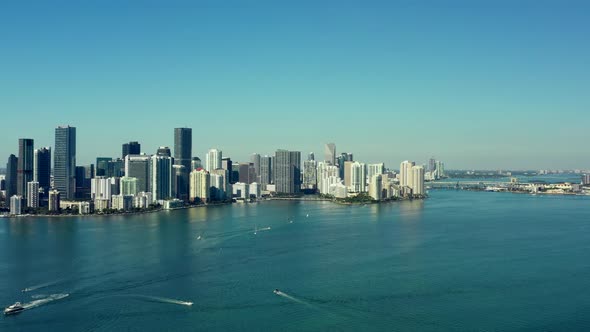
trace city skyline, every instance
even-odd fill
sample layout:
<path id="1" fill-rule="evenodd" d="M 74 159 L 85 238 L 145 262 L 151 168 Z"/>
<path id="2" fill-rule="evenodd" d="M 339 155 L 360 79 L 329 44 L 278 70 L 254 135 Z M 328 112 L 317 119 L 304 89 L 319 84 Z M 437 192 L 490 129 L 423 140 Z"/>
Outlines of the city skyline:
<path id="1" fill-rule="evenodd" d="M 64 1 L 64 8 L 48 3 L 27 4 L 15 2 L 1 5 L 0 31 L 12 31 L 3 37 L 4 47 L 0 55 L 0 107 L 4 126 L 0 134 L 0 156 L 4 159 L 17 152 L 13 143 L 19 138 L 33 138 L 37 146 L 51 146 L 52 128 L 66 123 L 78 128 L 78 164 L 90 164 L 96 155 L 118 157 L 122 143 L 139 140 L 143 151 L 153 151 L 159 146 L 175 146 L 169 128 L 193 127 L 193 154 L 202 158 L 209 148 L 218 147 L 237 160 L 247 161 L 251 153 L 269 154 L 280 148 L 321 154 L 324 143 L 337 142 L 340 151 L 353 151 L 358 159 L 395 165 L 406 159 L 425 161 L 432 155 L 445 160 L 449 168 L 470 169 L 507 169 L 588 168 L 590 156 L 582 153 L 588 137 L 585 127 L 590 118 L 590 98 L 585 90 L 590 78 L 587 17 L 590 4 L 576 1 L 566 6 L 553 3 L 494 1 L 440 3 L 433 8 L 421 3 L 387 2 L 289 5 L 278 3 L 155 2 L 148 6 L 133 3 Z M 23 124 L 22 116 L 36 120 Z M 281 122 L 272 120 L 279 113 Z"/>

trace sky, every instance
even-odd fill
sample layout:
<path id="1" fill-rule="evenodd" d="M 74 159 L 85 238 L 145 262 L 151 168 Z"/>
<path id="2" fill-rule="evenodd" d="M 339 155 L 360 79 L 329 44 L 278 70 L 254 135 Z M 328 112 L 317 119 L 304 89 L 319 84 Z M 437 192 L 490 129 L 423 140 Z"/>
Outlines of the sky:
<path id="1" fill-rule="evenodd" d="M 509 169 L 590 168 L 588 145 L 590 134 L 590 1 L 450 1 L 203 1 L 145 0 L 47 1 L 0 1 L 0 161 L 18 152 L 18 138 L 34 138 L 36 147 L 54 145 L 54 127 L 65 124 L 77 127 L 77 165 L 93 163 L 97 156 L 120 157 L 122 143 L 139 140 L 143 152 L 154 153 L 158 146 L 173 146 L 174 127 L 193 127 L 193 155 L 204 158 L 207 149 L 218 148 L 235 161 L 246 161 L 253 152 L 272 155 L 279 148 L 315 153 L 322 160 L 324 143 L 336 142 L 337 152 L 353 152 L 356 160 L 383 163 L 395 169 L 403 159 L 424 163 L 432 156 L 445 162 L 447 169 Z"/>

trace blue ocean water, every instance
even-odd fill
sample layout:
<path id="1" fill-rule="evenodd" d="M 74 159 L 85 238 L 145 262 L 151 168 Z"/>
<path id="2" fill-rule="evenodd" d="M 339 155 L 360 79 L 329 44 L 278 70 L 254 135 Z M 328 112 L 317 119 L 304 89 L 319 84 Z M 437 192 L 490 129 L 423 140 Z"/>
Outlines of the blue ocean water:
<path id="1" fill-rule="evenodd" d="M 0 319 L 1 331 L 307 331 L 590 331 L 590 209 L 590 196 L 533 196 L 521 194 L 433 190 L 429 199 L 364 206 L 345 206 L 324 202 L 274 201 L 116 217 L 44 218 L 0 219 L 0 303 L 8 305 L 20 300 L 28 308 L 21 314 Z"/>

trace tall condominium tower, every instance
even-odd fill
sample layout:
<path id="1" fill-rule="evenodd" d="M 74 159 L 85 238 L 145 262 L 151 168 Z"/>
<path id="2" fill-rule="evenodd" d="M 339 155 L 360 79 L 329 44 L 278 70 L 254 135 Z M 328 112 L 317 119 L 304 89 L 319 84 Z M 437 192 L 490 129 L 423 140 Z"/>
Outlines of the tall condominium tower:
<path id="1" fill-rule="evenodd" d="M 335 165 L 336 163 L 336 147 L 334 143 L 327 143 L 329 144 L 325 144 L 325 161 L 326 161 L 332 164 L 330 165 Z"/>
<path id="2" fill-rule="evenodd" d="M 412 194 L 415 195 L 423 195 L 425 194 L 424 185 L 424 177 L 425 173 L 424 171 L 424 167 L 420 166 L 413 166 L 411 170 L 413 175 L 412 176 L 412 185 L 411 183 L 412 190 Z"/>
<path id="3" fill-rule="evenodd" d="M 260 175 L 260 166 L 261 158 L 260 154 L 255 153 L 251 155 L 251 159 L 250 161 L 253 165 L 254 171 L 257 178 L 256 180 L 255 178 L 255 182 L 259 182 L 258 178 Z"/>
<path id="4" fill-rule="evenodd" d="M 222 151 L 215 149 L 210 149 L 207 154 L 206 157 L 206 165 L 205 169 L 209 172 L 219 168 L 222 168 Z"/>
<path id="5" fill-rule="evenodd" d="M 51 164 L 51 147 L 44 147 L 34 150 L 33 181 L 38 182 L 41 189 L 46 193 L 50 190 Z"/>
<path id="6" fill-rule="evenodd" d="M 271 164 L 272 158 L 269 156 L 263 156 L 265 157 L 261 157 L 260 168 L 260 183 L 262 190 L 266 190 L 266 185 L 271 184 L 272 182 Z"/>
<path id="7" fill-rule="evenodd" d="M 167 199 L 172 197 L 172 188 L 173 170 L 172 166 L 173 162 L 172 157 L 167 156 L 153 155 L 150 160 L 150 186 L 154 201 Z"/>
<path id="8" fill-rule="evenodd" d="M 5 180 L 6 184 L 6 202 L 8 203 L 11 197 L 17 194 L 17 178 L 18 158 L 13 154 L 11 154 L 8 159 L 6 170 L 6 176 Z"/>
<path id="9" fill-rule="evenodd" d="M 404 161 L 400 164 L 400 173 L 399 177 L 400 185 L 401 186 L 403 191 L 403 187 L 411 187 L 413 184 L 413 178 L 412 167 L 414 167 L 416 162 Z"/>
<path id="10" fill-rule="evenodd" d="M 132 141 L 128 143 L 124 143 L 122 146 L 122 155 L 121 159 L 124 160 L 127 155 L 139 155 L 141 152 L 141 144 L 136 141 Z"/>
<path id="11" fill-rule="evenodd" d="M 21 196 L 26 200 L 27 196 L 27 183 L 33 181 L 33 165 L 34 147 L 34 143 L 33 139 L 19 139 L 19 154 L 17 166 L 17 194 Z"/>
<path id="12" fill-rule="evenodd" d="M 274 169 L 276 189 L 276 193 L 295 194 L 300 193 L 301 185 L 301 153 L 297 151 L 277 150 L 275 154 L 275 165 Z"/>
<path id="13" fill-rule="evenodd" d="M 67 200 L 73 200 L 75 197 L 75 184 L 76 148 L 76 128 L 68 126 L 60 126 L 55 129 L 54 163 L 54 186 L 56 190 L 60 192 L 60 198 Z"/>
<path id="14" fill-rule="evenodd" d="M 192 128 L 174 128 L 174 165 L 184 165 L 187 171 L 191 168 L 192 148 Z"/>

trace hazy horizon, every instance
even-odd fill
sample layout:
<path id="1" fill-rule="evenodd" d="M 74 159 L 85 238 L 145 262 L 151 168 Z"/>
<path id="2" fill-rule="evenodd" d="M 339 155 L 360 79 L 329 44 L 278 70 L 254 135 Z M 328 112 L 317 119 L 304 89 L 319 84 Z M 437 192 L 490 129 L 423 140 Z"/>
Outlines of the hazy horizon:
<path id="1" fill-rule="evenodd" d="M 121 3 L 114 1 L 88 2 L 58 1 L 49 3 L 19 2 L 0 4 L 0 33 L 3 45 L 0 55 L 1 168 L 10 154 L 18 154 L 18 138 L 34 138 L 35 148 L 54 145 L 54 127 L 67 124 L 77 127 L 77 165 L 94 163 L 96 157 L 120 157 L 122 143 L 140 141 L 143 152 L 154 153 L 158 145 L 173 148 L 173 127 L 193 127 L 193 155 L 203 159 L 208 148 L 218 148 L 235 161 L 248 161 L 251 153 L 272 154 L 279 148 L 315 153 L 318 160 L 323 160 L 323 144 L 336 142 L 337 152 L 352 152 L 357 160 L 369 163 L 383 162 L 395 170 L 404 159 L 424 163 L 432 156 L 446 163 L 446 169 L 590 169 L 590 156 L 587 151 L 590 96 L 586 90 L 590 82 L 590 47 L 588 43 L 590 3 L 581 2 L 495 1 L 452 1 L 444 3 L 384 2 L 343 3 L 334 1 L 287 4 L 265 1 L 256 2 L 180 1 Z"/>

